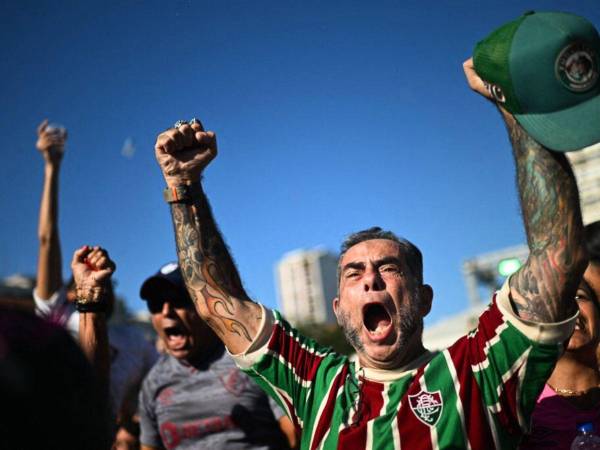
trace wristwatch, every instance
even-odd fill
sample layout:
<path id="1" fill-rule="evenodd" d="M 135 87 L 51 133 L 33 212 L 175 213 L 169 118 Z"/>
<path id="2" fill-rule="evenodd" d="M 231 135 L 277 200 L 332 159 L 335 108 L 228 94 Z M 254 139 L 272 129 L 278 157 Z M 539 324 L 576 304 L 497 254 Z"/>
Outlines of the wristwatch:
<path id="1" fill-rule="evenodd" d="M 105 299 L 105 295 L 102 295 L 102 291 L 98 288 L 86 289 L 76 288 L 76 296 L 75 307 L 78 312 L 106 312 L 107 306 Z"/>
<path id="2" fill-rule="evenodd" d="M 178 185 L 173 187 L 167 187 L 163 192 L 164 199 L 168 203 L 189 203 L 201 193 L 201 186 L 199 182 L 194 183 Z"/>

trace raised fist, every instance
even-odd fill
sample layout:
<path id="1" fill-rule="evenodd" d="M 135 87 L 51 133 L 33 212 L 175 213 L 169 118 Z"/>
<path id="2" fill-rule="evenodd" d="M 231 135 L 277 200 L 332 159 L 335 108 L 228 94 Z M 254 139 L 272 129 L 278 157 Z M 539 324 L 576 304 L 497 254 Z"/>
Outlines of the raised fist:
<path id="1" fill-rule="evenodd" d="M 83 246 L 75 251 L 71 263 L 71 267 L 76 287 L 78 299 L 85 299 L 93 301 L 100 301 L 107 291 L 110 278 L 116 269 L 115 263 L 108 257 L 108 252 L 100 247 Z"/>
<path id="2" fill-rule="evenodd" d="M 203 170 L 217 154 L 216 136 L 212 131 L 205 132 L 201 122 L 194 118 L 190 123 L 183 123 L 160 134 L 157 138 L 155 146 L 155 154 L 168 187 L 172 187 L 184 184 L 188 184 L 199 181 Z"/>
<path id="3" fill-rule="evenodd" d="M 36 143 L 36 147 L 42 154 L 47 163 L 60 163 L 64 152 L 64 148 L 67 136 L 66 130 L 62 128 L 52 128 L 48 127 L 48 120 L 44 120 L 38 127 L 37 131 L 38 139 Z"/>
<path id="4" fill-rule="evenodd" d="M 474 59 L 470 58 L 463 63 L 463 68 L 469 87 L 474 91 L 489 100 L 497 104 L 498 108 L 505 119 L 514 122 L 513 116 L 503 108 L 501 103 L 498 102 L 498 95 L 502 95 L 501 91 L 496 91 L 494 86 L 486 82 L 476 73 L 473 60 Z"/>

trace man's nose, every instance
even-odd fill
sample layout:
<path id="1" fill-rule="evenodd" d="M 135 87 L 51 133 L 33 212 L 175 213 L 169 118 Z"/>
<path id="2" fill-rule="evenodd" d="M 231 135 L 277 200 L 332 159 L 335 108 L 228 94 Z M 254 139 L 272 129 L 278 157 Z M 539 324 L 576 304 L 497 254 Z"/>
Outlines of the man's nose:
<path id="1" fill-rule="evenodd" d="M 172 308 L 169 301 L 168 300 L 163 302 L 162 310 L 162 314 L 166 316 L 170 315 L 172 311 Z"/>
<path id="2" fill-rule="evenodd" d="M 376 268 L 366 270 L 363 276 L 364 290 L 367 291 L 379 291 L 385 289 L 385 284 L 381 276 L 381 275 Z"/>

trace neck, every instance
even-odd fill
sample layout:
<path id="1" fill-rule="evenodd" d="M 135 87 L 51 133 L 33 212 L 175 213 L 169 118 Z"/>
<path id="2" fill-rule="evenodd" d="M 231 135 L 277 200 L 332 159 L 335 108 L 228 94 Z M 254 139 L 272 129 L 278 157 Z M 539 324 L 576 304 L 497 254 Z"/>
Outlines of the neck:
<path id="1" fill-rule="evenodd" d="M 207 340 L 206 344 L 193 356 L 186 359 L 185 363 L 192 366 L 196 368 L 200 368 L 207 365 L 211 363 L 221 355 L 224 350 L 224 346 L 222 342 L 217 338 L 213 340 Z"/>
<path id="2" fill-rule="evenodd" d="M 360 365 L 364 368 L 370 368 L 382 370 L 393 370 L 402 368 L 410 363 L 426 352 L 421 336 L 422 336 L 421 331 L 413 334 L 405 346 L 404 346 L 398 350 L 396 357 L 388 361 L 380 361 L 374 360 L 364 353 L 357 352 Z"/>
<path id="3" fill-rule="evenodd" d="M 553 372 L 548 380 L 548 384 L 557 389 L 566 389 L 574 391 L 585 391 L 600 385 L 600 372 L 595 358 L 590 358 L 584 357 L 576 352 L 567 352 L 558 361 Z"/>

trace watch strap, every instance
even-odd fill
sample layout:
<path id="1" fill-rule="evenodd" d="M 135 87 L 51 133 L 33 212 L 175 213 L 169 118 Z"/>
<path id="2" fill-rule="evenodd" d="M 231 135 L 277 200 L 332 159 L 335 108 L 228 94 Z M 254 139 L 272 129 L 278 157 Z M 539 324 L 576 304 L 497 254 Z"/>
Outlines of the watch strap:
<path id="1" fill-rule="evenodd" d="M 201 187 L 200 183 L 194 183 L 190 184 L 184 184 L 171 187 L 167 187 L 163 192 L 163 197 L 167 203 L 187 203 L 198 197 L 201 192 Z"/>
<path id="2" fill-rule="evenodd" d="M 79 299 L 75 302 L 75 309 L 81 313 L 94 312 L 98 312 L 105 313 L 107 309 L 106 302 L 87 301 L 83 301 Z"/>

